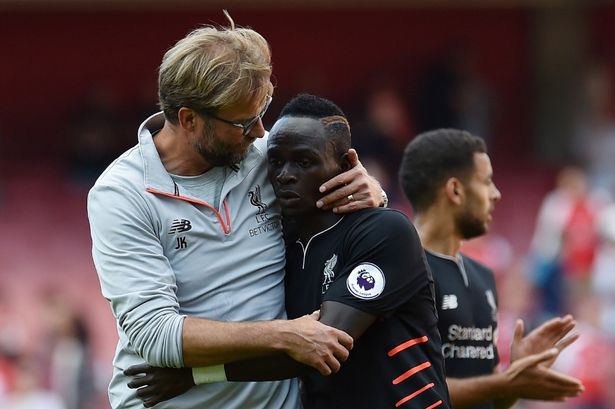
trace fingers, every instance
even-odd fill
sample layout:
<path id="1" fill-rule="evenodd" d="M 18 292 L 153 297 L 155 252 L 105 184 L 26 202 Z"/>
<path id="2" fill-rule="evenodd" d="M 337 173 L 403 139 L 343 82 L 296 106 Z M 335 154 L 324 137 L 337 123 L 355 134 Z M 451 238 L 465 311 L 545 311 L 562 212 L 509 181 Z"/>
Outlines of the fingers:
<path id="1" fill-rule="evenodd" d="M 320 318 L 320 310 L 317 310 L 315 311 L 311 314 L 309 315 L 312 319 L 317 320 L 321 319 Z"/>
<path id="2" fill-rule="evenodd" d="M 124 375 L 129 376 L 134 376 L 139 374 L 148 373 L 150 372 L 152 368 L 149 364 L 145 363 L 142 363 L 144 364 L 140 364 L 131 366 L 123 371 Z"/>
<path id="3" fill-rule="evenodd" d="M 517 319 L 515 326 L 513 338 L 513 343 L 517 343 L 516 344 L 520 343 L 523 338 L 524 334 L 524 323 L 522 319 Z"/>
<path id="4" fill-rule="evenodd" d="M 332 209 L 336 213 L 346 213 L 366 208 L 378 207 L 382 201 L 382 190 L 378 182 L 366 173 L 365 169 L 360 165 L 340 175 L 323 185 L 326 189 L 330 184 L 335 190 L 331 191 L 317 202 L 316 206 L 324 210 Z M 335 182 L 337 177 L 340 177 L 339 181 Z M 349 195 L 352 195 L 352 200 L 349 200 Z M 343 182 L 349 180 L 348 183 Z"/>
<path id="5" fill-rule="evenodd" d="M 358 154 L 356 150 L 351 148 L 351 149 L 348 150 L 348 159 L 352 167 L 354 167 L 358 165 L 361 165 L 361 162 L 359 161 Z"/>
<path id="6" fill-rule="evenodd" d="M 136 390 L 136 394 L 139 399 L 143 402 L 144 407 L 149 408 L 154 406 L 166 399 L 157 392 L 157 388 L 150 386 L 146 386 Z"/>
<path id="7" fill-rule="evenodd" d="M 552 348 L 544 352 L 528 356 L 520 359 L 512 364 L 505 372 L 509 380 L 509 387 L 517 391 L 519 397 L 523 398 L 545 400 L 562 400 L 571 397 L 577 396 L 584 391 L 584 387 L 581 381 L 575 378 L 550 369 L 543 365 L 544 362 L 552 360 L 560 351 L 556 348 Z"/>
<path id="8" fill-rule="evenodd" d="M 559 354 L 559 350 L 556 348 L 551 348 L 543 352 L 524 358 L 528 360 L 528 366 L 533 366 L 552 359 Z"/>
<path id="9" fill-rule="evenodd" d="M 559 339 L 563 337 L 575 327 L 576 323 L 571 315 L 568 315 L 564 317 L 557 317 L 550 320 L 546 322 L 531 332 L 541 337 L 547 337 L 551 339 Z"/>
<path id="10" fill-rule="evenodd" d="M 541 352 L 554 347 L 560 351 L 575 341 L 579 337 L 576 334 L 572 335 L 570 333 L 574 328 L 576 324 L 571 314 L 566 316 L 553 318 L 533 330 L 520 340 L 518 336 L 520 329 L 516 327 L 511 350 L 511 361 L 527 356 Z M 553 362 L 544 364 L 549 367 Z"/>
<path id="11" fill-rule="evenodd" d="M 341 368 L 341 364 L 347 360 L 350 354 L 350 351 L 353 346 L 353 339 L 349 335 L 342 331 L 332 328 L 331 329 L 338 341 L 329 345 L 329 351 L 325 352 L 323 357 L 323 361 L 317 368 L 322 375 L 326 376 L 338 372 Z"/>
<path id="12" fill-rule="evenodd" d="M 155 395 L 154 388 L 150 386 L 145 386 L 138 389 L 137 388 L 136 394 L 138 398 L 144 401 L 147 400 L 152 400 L 154 393 Z"/>
<path id="13" fill-rule="evenodd" d="M 567 335 L 556 343 L 555 346 L 560 352 L 573 343 L 580 337 L 580 334 L 575 332 Z"/>
<path id="14" fill-rule="evenodd" d="M 345 172 L 336 176 L 323 184 L 318 190 L 322 193 L 329 192 L 323 197 L 317 201 L 316 206 L 325 210 L 333 209 L 335 213 L 346 213 L 365 208 L 376 207 L 380 205 L 382 201 L 382 190 L 378 181 L 370 176 L 359 160 L 357 152 L 353 149 L 348 150 L 348 158 L 352 168 Z M 348 198 L 352 195 L 351 199 Z"/>
<path id="15" fill-rule="evenodd" d="M 165 400 L 165 399 L 157 395 L 155 391 L 152 387 L 144 387 L 137 390 L 136 393 L 137 397 L 142 400 L 144 407 L 148 408 L 152 407 Z"/>
<path id="16" fill-rule="evenodd" d="M 148 375 L 147 376 L 137 377 L 130 381 L 127 385 L 129 388 L 134 389 L 149 385 L 152 383 L 152 377 Z"/>
<path id="17" fill-rule="evenodd" d="M 330 209 L 335 204 L 342 205 L 348 203 L 347 197 L 352 193 L 355 200 L 360 200 L 362 197 L 360 193 L 361 190 L 365 190 L 366 186 L 360 186 L 365 181 L 361 179 L 365 176 L 362 171 L 365 169 L 361 166 L 358 166 L 336 176 L 323 184 L 319 189 L 320 193 L 330 192 L 317 202 L 317 207 L 325 209 Z"/>
<path id="18" fill-rule="evenodd" d="M 348 359 L 350 349 L 353 347 L 353 340 L 351 336 L 344 332 L 335 328 L 314 320 L 311 316 L 306 316 L 292 321 L 293 326 L 292 333 L 293 340 L 287 351 L 290 356 L 297 361 L 310 366 L 318 370 L 321 374 L 326 376 L 339 371 L 342 363 Z"/>
<path id="19" fill-rule="evenodd" d="M 523 348 L 524 324 L 523 320 L 517 319 L 516 321 L 511 344 L 511 353 L 510 358 L 512 363 L 525 354 L 522 350 Z"/>
<path id="20" fill-rule="evenodd" d="M 546 393 L 548 400 L 556 400 L 561 398 L 574 397 L 582 393 L 585 389 L 581 381 L 573 377 L 548 369 L 542 369 L 542 378 L 535 381 L 537 387 L 542 387 L 543 389 L 542 393 Z"/>
<path id="21" fill-rule="evenodd" d="M 584 391 L 584 387 L 581 381 L 573 377 L 555 371 L 551 369 L 546 369 L 550 379 L 558 384 L 562 387 L 567 389 L 570 394 L 576 393 Z"/>
<path id="22" fill-rule="evenodd" d="M 516 361 L 510 366 L 508 371 L 511 377 L 515 377 L 517 376 L 528 368 L 550 360 L 557 356 L 559 350 L 555 348 L 551 348 L 541 353 L 531 355 L 521 358 Z"/>
<path id="23" fill-rule="evenodd" d="M 333 373 L 337 373 L 340 369 L 341 367 L 341 362 L 337 359 L 336 359 L 335 355 L 329 355 L 325 357 L 325 363 L 322 367 L 323 370 L 321 372 L 322 375 L 327 376 Z"/>
<path id="24" fill-rule="evenodd" d="M 323 193 L 335 188 L 349 184 L 352 180 L 356 178 L 357 169 L 361 174 L 361 171 L 365 171 L 367 173 L 358 158 L 358 155 L 355 149 L 349 149 L 348 154 L 348 159 L 352 167 L 352 169 L 337 176 L 324 183 L 319 189 L 320 192 Z M 335 200 L 342 198 L 340 197 L 336 198 Z M 354 192 L 352 192 L 345 194 L 347 195 Z"/>
<path id="25" fill-rule="evenodd" d="M 338 333 L 338 341 L 345 349 L 349 351 L 352 350 L 354 342 L 353 338 L 348 334 L 345 332 L 340 330 L 336 330 Z"/>
<path id="26" fill-rule="evenodd" d="M 357 201 L 349 202 L 344 204 L 343 202 L 339 203 L 334 203 L 331 205 L 333 213 L 351 213 L 358 210 L 373 207 L 377 207 L 374 205 L 370 205 L 373 201 L 367 199 L 364 201 Z"/>

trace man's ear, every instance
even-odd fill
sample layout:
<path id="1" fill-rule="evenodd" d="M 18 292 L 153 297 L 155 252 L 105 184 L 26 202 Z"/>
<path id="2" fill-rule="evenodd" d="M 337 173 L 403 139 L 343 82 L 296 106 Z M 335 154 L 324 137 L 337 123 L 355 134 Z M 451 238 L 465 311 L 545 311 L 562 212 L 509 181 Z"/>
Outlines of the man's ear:
<path id="1" fill-rule="evenodd" d="M 197 115 L 195 111 L 189 108 L 185 107 L 181 107 L 178 112 L 178 118 L 179 126 L 186 131 L 193 132 L 196 128 L 196 123 Z"/>
<path id="2" fill-rule="evenodd" d="M 460 205 L 464 202 L 465 198 L 465 192 L 464 187 L 460 180 L 454 177 L 450 177 L 446 182 L 444 190 L 447 197 L 450 201 L 458 205 Z"/>
<path id="3" fill-rule="evenodd" d="M 348 152 L 346 152 L 342 154 L 340 158 L 340 165 L 342 172 L 345 172 L 351 169 L 352 167 L 350 161 Z"/>

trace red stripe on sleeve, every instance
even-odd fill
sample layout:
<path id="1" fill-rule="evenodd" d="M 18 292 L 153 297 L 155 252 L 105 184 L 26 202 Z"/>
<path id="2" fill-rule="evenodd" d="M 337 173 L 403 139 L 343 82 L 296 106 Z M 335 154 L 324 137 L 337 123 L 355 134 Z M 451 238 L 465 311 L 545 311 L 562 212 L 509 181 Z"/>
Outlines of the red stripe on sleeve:
<path id="1" fill-rule="evenodd" d="M 435 384 L 434 383 L 430 383 L 409 395 L 408 395 L 400 400 L 394 406 L 398 407 L 417 396 L 423 392 L 435 386 Z"/>
<path id="2" fill-rule="evenodd" d="M 403 343 L 392 349 L 388 352 L 388 356 L 391 357 L 400 352 L 412 346 L 420 343 L 424 343 L 428 341 L 428 336 L 424 336 L 419 338 L 411 339 Z"/>
<path id="3" fill-rule="evenodd" d="M 418 372 L 431 366 L 431 363 L 427 361 L 423 363 L 412 368 L 396 378 L 391 382 L 395 385 L 396 385 L 402 382 L 411 376 Z"/>
<path id="4" fill-rule="evenodd" d="M 436 408 L 436 407 L 441 405 L 443 402 L 444 401 L 440 400 L 431 405 L 426 408 L 427 409 L 431 409 Z"/>

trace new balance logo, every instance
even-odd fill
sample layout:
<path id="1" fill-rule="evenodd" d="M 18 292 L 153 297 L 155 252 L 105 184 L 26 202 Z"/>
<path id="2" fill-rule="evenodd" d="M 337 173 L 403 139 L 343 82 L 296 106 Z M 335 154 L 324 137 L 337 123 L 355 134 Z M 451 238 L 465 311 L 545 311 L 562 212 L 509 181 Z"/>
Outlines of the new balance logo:
<path id="1" fill-rule="evenodd" d="M 192 226 L 190 221 L 185 219 L 174 219 L 168 234 L 172 234 L 185 232 L 191 230 Z"/>
<path id="2" fill-rule="evenodd" d="M 451 295 L 444 295 L 442 299 L 442 304 L 441 309 L 444 310 L 448 310 L 455 309 L 458 307 L 458 303 L 457 296 L 453 294 L 449 294 Z"/>

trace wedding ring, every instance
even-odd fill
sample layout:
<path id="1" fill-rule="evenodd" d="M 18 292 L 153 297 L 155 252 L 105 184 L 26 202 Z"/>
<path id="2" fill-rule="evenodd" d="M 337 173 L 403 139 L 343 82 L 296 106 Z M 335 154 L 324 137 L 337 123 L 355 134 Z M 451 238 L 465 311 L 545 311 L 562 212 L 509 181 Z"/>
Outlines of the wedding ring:
<path id="1" fill-rule="evenodd" d="M 347 197 L 348 201 L 350 202 L 354 201 L 354 197 L 353 194 L 349 194 Z"/>

